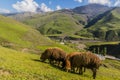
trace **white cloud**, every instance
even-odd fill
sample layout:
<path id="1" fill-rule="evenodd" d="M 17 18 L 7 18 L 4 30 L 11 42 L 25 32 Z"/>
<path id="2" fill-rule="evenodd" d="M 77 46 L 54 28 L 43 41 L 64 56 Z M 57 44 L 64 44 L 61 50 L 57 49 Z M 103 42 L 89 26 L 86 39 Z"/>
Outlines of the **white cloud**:
<path id="1" fill-rule="evenodd" d="M 114 5 L 115 6 L 119 6 L 120 8 L 120 0 L 117 0 Z"/>
<path id="2" fill-rule="evenodd" d="M 95 3 L 105 5 L 110 5 L 111 3 L 111 1 L 109 0 L 88 0 L 88 3 Z"/>
<path id="3" fill-rule="evenodd" d="M 0 8 L 0 13 L 10 13 L 10 11 L 9 10 Z"/>
<path id="4" fill-rule="evenodd" d="M 54 11 L 52 9 L 48 8 L 46 4 L 44 3 L 43 2 L 40 6 L 40 9 L 44 12 Z"/>
<path id="5" fill-rule="evenodd" d="M 84 0 L 73 0 L 79 2 L 80 3 L 84 2 L 82 1 Z"/>
<path id="6" fill-rule="evenodd" d="M 62 9 L 61 6 L 57 5 L 56 8 L 56 10 L 61 10 Z"/>
<path id="7" fill-rule="evenodd" d="M 20 1 L 19 3 L 19 1 L 15 4 L 12 5 L 14 9 L 15 9 L 19 12 L 37 12 L 38 7 L 40 10 L 40 11 L 45 12 L 52 11 L 52 9 L 48 8 L 46 4 L 45 3 L 41 3 L 41 5 L 37 4 L 34 0 L 24 0 Z"/>
<path id="8" fill-rule="evenodd" d="M 22 0 L 21 2 L 17 1 L 17 3 L 12 5 L 14 9 L 15 9 L 19 12 L 36 12 L 36 9 L 40 6 L 33 0 Z"/>

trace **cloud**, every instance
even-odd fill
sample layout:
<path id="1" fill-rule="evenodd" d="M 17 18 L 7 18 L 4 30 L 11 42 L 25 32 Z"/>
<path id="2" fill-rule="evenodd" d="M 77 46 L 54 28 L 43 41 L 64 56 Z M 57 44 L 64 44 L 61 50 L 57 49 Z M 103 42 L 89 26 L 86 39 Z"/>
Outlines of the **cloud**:
<path id="1" fill-rule="evenodd" d="M 117 0 L 114 4 L 114 6 L 119 6 L 120 8 L 120 0 Z"/>
<path id="2" fill-rule="evenodd" d="M 57 5 L 56 8 L 56 10 L 61 10 L 62 9 L 61 6 Z"/>
<path id="3" fill-rule="evenodd" d="M 0 8 L 0 13 L 10 13 L 10 11 L 9 10 Z"/>
<path id="4" fill-rule="evenodd" d="M 17 3 L 12 5 L 14 9 L 15 9 L 19 12 L 36 12 L 36 9 L 40 6 L 33 0 L 24 0 L 20 2 L 18 0 Z"/>
<path id="5" fill-rule="evenodd" d="M 52 9 L 48 8 L 46 4 L 44 3 L 43 2 L 40 6 L 40 8 L 43 12 L 47 12 L 54 11 Z"/>
<path id="6" fill-rule="evenodd" d="M 84 2 L 82 1 L 84 0 L 73 0 L 79 2 L 80 3 Z"/>
<path id="7" fill-rule="evenodd" d="M 111 1 L 109 0 L 88 0 L 88 3 L 93 3 L 105 5 L 110 5 L 111 3 Z"/>
<path id="8" fill-rule="evenodd" d="M 41 3 L 41 5 L 37 4 L 34 0 L 23 0 L 19 2 L 18 0 L 17 3 L 12 5 L 12 7 L 18 11 L 19 12 L 37 12 L 38 9 L 41 9 L 39 11 L 45 12 L 52 11 L 52 9 L 48 8 L 46 4 L 45 3 Z"/>

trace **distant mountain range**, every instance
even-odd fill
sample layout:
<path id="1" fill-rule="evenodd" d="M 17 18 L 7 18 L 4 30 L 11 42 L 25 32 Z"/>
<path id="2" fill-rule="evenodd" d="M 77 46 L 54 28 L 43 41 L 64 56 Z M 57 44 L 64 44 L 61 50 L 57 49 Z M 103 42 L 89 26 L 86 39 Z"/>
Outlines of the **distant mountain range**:
<path id="1" fill-rule="evenodd" d="M 57 11 L 46 13 L 36 13 L 38 14 L 32 13 L 25 13 L 9 15 L 8 16 L 13 18 L 26 24 L 34 27 L 38 30 L 43 34 L 45 35 L 56 36 L 77 36 L 77 38 L 84 38 L 82 37 L 91 38 L 96 38 L 100 40 L 107 40 L 109 41 L 120 40 L 120 30 L 119 32 L 120 27 L 118 26 L 120 26 L 119 21 L 120 23 L 120 8 L 110 7 L 98 4 L 90 4 L 88 5 L 77 7 L 73 9 L 65 9 Z M 114 39 L 111 38 L 114 37 Z"/>

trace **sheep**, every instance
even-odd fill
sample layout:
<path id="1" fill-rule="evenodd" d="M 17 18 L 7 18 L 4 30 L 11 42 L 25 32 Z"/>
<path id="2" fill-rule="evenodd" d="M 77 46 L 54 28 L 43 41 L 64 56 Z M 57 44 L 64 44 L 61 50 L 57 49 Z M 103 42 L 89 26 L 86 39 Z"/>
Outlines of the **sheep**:
<path id="1" fill-rule="evenodd" d="M 69 60 L 71 64 L 71 67 L 79 67 L 79 74 L 83 74 L 82 69 L 84 67 L 92 70 L 93 74 L 93 79 L 97 78 L 96 77 L 96 74 L 97 70 L 101 64 L 101 62 L 99 58 L 100 57 L 98 57 L 94 54 L 90 52 L 85 52 L 81 54 L 77 54 L 71 57 Z"/>
<path id="2" fill-rule="evenodd" d="M 53 50 L 52 52 L 52 48 L 49 48 L 47 49 L 41 54 L 40 59 L 43 63 L 44 62 L 48 59 L 51 64 L 50 55 L 51 57 Z"/>
<path id="3" fill-rule="evenodd" d="M 65 66 L 64 67 L 67 72 L 71 70 L 73 70 L 75 72 L 73 67 L 71 65 L 70 59 L 75 55 L 80 54 L 80 52 L 74 52 L 70 53 L 66 56 L 65 61 Z"/>
<path id="4" fill-rule="evenodd" d="M 59 66 L 61 61 L 62 63 L 62 69 L 63 67 L 64 62 L 66 55 L 66 53 L 61 49 L 56 47 L 54 48 L 49 48 L 45 50 L 42 54 L 40 58 L 43 62 L 44 61 L 47 59 L 49 60 L 50 64 L 54 63 L 54 61 L 58 62 L 58 66 Z"/>

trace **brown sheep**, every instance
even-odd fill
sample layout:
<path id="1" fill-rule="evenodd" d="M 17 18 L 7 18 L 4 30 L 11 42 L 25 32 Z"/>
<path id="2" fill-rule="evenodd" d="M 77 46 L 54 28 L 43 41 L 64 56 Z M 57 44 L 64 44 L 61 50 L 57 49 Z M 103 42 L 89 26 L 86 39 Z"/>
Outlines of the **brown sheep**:
<path id="1" fill-rule="evenodd" d="M 51 57 L 53 50 L 52 52 L 52 48 L 49 48 L 45 50 L 41 55 L 40 59 L 42 62 L 46 61 L 47 58 L 49 61 L 52 61 L 50 59 L 50 55 Z M 50 63 L 51 63 L 52 62 L 50 62 Z"/>
<path id="2" fill-rule="evenodd" d="M 94 54 L 90 52 L 86 52 L 84 53 L 75 55 L 70 58 L 71 66 L 74 67 L 79 67 L 79 73 L 82 74 L 83 72 L 82 71 L 82 67 L 84 67 L 92 70 L 93 74 L 93 79 L 97 78 L 96 77 L 96 74 L 97 70 L 101 64 L 101 62 L 99 58 L 100 57 L 98 57 Z"/>
<path id="3" fill-rule="evenodd" d="M 62 49 L 58 48 L 49 48 L 45 50 L 42 54 L 40 58 L 43 62 L 44 61 L 47 59 L 49 60 L 50 64 L 54 62 L 53 61 L 59 62 L 58 63 L 58 67 L 61 61 L 62 62 L 62 66 L 63 66 L 66 55 L 66 54 Z"/>
<path id="4" fill-rule="evenodd" d="M 73 52 L 71 53 L 66 56 L 65 63 L 65 69 L 67 72 L 71 70 L 74 70 L 71 65 L 70 59 L 75 55 L 78 54 L 80 54 L 80 52 Z"/>

